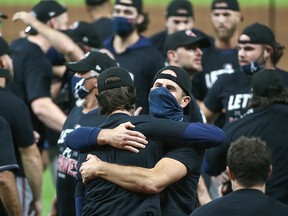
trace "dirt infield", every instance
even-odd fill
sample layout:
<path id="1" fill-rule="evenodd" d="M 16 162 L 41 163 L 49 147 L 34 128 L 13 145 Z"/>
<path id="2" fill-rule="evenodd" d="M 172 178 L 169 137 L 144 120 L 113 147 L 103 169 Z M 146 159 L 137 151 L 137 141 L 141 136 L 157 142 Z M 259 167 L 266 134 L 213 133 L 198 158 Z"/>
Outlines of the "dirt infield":
<path id="1" fill-rule="evenodd" d="M 274 27 L 275 25 L 274 31 L 276 35 L 277 40 L 282 44 L 288 48 L 288 27 L 286 26 L 288 19 L 288 7 L 282 8 L 277 8 L 274 18 L 275 22 Z M 240 30 L 245 26 L 251 23 L 255 22 L 259 22 L 270 26 L 269 13 L 269 9 L 264 7 L 262 8 L 256 7 L 258 8 L 242 8 L 244 20 L 240 28 Z M 148 36 L 162 29 L 164 25 L 164 7 L 151 6 L 145 8 L 149 13 L 151 22 L 148 30 L 144 35 Z M 194 7 L 196 20 L 195 27 L 202 30 L 208 34 L 213 35 L 213 31 L 211 27 L 210 16 L 210 12 L 208 7 Z M 5 22 L 3 28 L 3 35 L 9 42 L 18 35 L 19 31 L 24 28 L 24 24 L 20 22 L 13 23 L 13 22 L 9 20 Z M 88 18 L 83 7 L 69 7 L 70 23 L 77 20 L 84 20 L 88 21 Z M 24 10 L 28 10 L 31 8 L 15 7 L 17 6 L 9 7 L 4 7 L 0 7 L 0 11 L 9 15 L 9 18 L 12 18 L 13 13 L 17 11 Z M 284 55 L 278 65 L 280 67 L 284 69 L 288 70 L 288 51 L 286 50 Z"/>

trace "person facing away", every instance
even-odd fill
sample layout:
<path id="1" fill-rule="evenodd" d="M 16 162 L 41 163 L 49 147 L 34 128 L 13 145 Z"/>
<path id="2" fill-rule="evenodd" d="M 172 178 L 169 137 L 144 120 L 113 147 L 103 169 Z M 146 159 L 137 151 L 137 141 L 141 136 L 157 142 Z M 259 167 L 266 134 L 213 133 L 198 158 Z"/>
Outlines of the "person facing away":
<path id="1" fill-rule="evenodd" d="M 281 75 L 277 70 L 267 70 L 263 69 L 253 75 L 252 82 L 252 92 L 251 107 L 253 108 L 253 112 L 234 122 L 226 125 L 223 129 L 227 135 L 227 139 L 220 148 L 216 148 L 206 151 L 203 169 L 210 175 L 217 175 L 224 171 L 226 166 L 226 162 L 225 160 L 230 143 L 236 140 L 243 135 L 247 137 L 259 137 L 266 142 L 267 146 L 271 149 L 272 155 L 272 163 L 274 170 L 270 178 L 266 183 L 266 194 L 288 205 L 288 188 L 286 183 L 288 180 L 288 171 L 286 167 L 287 162 L 286 157 L 288 150 L 287 144 L 288 135 L 287 131 L 288 123 L 286 120 L 288 113 L 288 95 L 287 90 Z"/>
<path id="2" fill-rule="evenodd" d="M 265 142 L 258 137 L 252 137 L 250 138 L 243 136 L 232 143 L 228 150 L 227 159 L 227 170 L 232 184 L 233 192 L 227 195 L 217 199 L 201 207 L 192 213 L 191 216 L 213 216 L 225 216 L 231 215 L 235 216 L 250 215 L 273 216 L 284 215 L 288 215 L 288 206 L 264 194 L 266 183 L 271 175 L 272 171 L 272 165 L 270 149 L 267 146 Z"/>
<path id="3" fill-rule="evenodd" d="M 164 119 L 154 118 L 147 115 L 131 116 L 135 106 L 135 88 L 127 70 L 120 68 L 110 68 L 101 73 L 98 80 L 98 88 L 99 94 L 97 97 L 100 109 L 100 113 L 108 115 L 108 117 L 101 127 L 104 128 L 113 128 L 121 123 L 129 121 L 136 126 L 136 130 L 141 132 L 148 138 L 148 145 L 137 154 L 132 153 L 128 151 L 122 151 L 109 146 L 99 146 L 95 144 L 95 137 L 101 134 L 101 130 L 97 128 L 93 128 L 81 127 L 68 134 L 65 140 L 65 144 L 70 148 L 77 150 L 85 151 L 90 150 L 89 153 L 97 155 L 101 160 L 117 164 L 139 166 L 146 168 L 153 167 L 162 156 L 162 144 L 171 145 L 189 144 L 189 146 L 196 146 L 205 148 L 217 145 L 224 140 L 224 135 L 215 126 L 198 123 L 187 123 Z M 104 212 L 110 215 L 139 215 L 143 214 L 160 215 L 160 203 L 159 194 L 147 194 L 136 192 L 131 192 L 99 178 L 86 183 L 85 200 L 83 210 L 83 215 L 97 214 L 97 212 Z M 189 166 L 190 161 L 187 157 L 185 163 Z M 84 141 L 82 137 L 88 137 Z M 209 130 L 211 134 L 207 135 Z"/>

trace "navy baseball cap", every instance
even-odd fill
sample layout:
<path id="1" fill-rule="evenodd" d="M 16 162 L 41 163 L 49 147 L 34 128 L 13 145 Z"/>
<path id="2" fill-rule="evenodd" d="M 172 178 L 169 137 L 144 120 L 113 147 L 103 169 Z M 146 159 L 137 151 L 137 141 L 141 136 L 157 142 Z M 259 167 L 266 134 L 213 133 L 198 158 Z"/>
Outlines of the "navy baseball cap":
<path id="1" fill-rule="evenodd" d="M 211 11 L 217 9 L 224 9 L 236 11 L 240 11 L 240 8 L 237 0 L 213 0 L 212 4 L 211 5 Z"/>
<path id="2" fill-rule="evenodd" d="M 118 66 L 117 63 L 106 54 L 96 51 L 92 51 L 85 54 L 84 58 L 77 62 L 70 62 L 66 63 L 66 66 L 70 71 L 79 73 L 84 74 L 92 70 L 96 71 L 96 72 L 100 73 L 106 69 L 110 68 L 111 67 L 116 67 Z"/>
<path id="3" fill-rule="evenodd" d="M 210 42 L 208 38 L 203 37 L 199 37 L 194 33 L 190 30 L 181 30 L 183 31 L 178 31 L 172 34 L 168 35 L 168 36 L 164 44 L 164 50 L 165 54 L 168 50 L 174 50 L 178 48 L 178 47 L 182 47 L 195 44 L 199 44 L 200 49 L 201 48 L 205 48 L 210 46 Z"/>
<path id="4" fill-rule="evenodd" d="M 129 73 L 126 69 L 119 67 L 112 67 L 105 70 L 101 73 L 100 74 L 98 78 L 98 89 L 99 95 L 102 91 L 106 90 L 123 87 L 131 87 L 135 88 L 134 84 L 131 77 Z M 118 77 L 120 80 L 114 82 L 106 83 L 105 83 L 107 78 L 111 77 L 113 76 Z"/>
<path id="5" fill-rule="evenodd" d="M 262 97 L 266 97 L 279 95 L 281 93 L 285 90 L 285 87 L 283 79 L 279 73 L 279 72 L 274 70 L 268 69 L 263 69 L 253 75 L 251 84 L 252 86 L 252 91 L 254 95 Z"/>
<path id="6" fill-rule="evenodd" d="M 166 10 L 166 18 L 173 16 L 188 17 L 193 17 L 194 19 L 194 13 L 192 4 L 187 0 L 174 0 L 172 1 L 171 1 Z"/>
<path id="7" fill-rule="evenodd" d="M 242 33 L 239 35 L 245 35 L 249 37 L 251 39 L 249 40 L 238 40 L 238 43 L 245 44 L 243 43 L 260 44 L 276 44 L 276 41 L 275 36 L 272 30 L 268 27 L 262 24 L 258 23 L 253 23 L 255 24 L 250 25 L 243 29 Z"/>
<path id="8" fill-rule="evenodd" d="M 110 0 L 85 0 L 86 4 L 89 5 L 94 6 L 95 5 L 99 5 L 105 2 L 108 2 Z"/>
<path id="9" fill-rule="evenodd" d="M 118 4 L 126 6 L 131 6 L 136 8 L 138 12 L 138 13 L 142 13 L 143 7 L 143 5 L 142 0 L 129 0 L 129 2 L 126 0 L 116 0 L 115 5 Z"/>
<path id="10" fill-rule="evenodd" d="M 74 23 L 72 29 L 70 29 L 62 31 L 62 32 L 68 36 L 76 43 L 78 43 L 86 45 L 90 47 L 96 48 L 100 48 L 102 46 L 102 42 L 100 34 L 95 28 L 92 23 L 90 23 L 83 21 L 79 21 Z"/>

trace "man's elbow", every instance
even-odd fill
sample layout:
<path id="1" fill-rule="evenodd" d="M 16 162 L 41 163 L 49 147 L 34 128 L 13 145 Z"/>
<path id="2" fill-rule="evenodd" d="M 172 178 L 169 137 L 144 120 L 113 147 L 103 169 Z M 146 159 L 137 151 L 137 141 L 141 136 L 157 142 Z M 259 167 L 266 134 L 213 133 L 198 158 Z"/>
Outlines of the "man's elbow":
<path id="1" fill-rule="evenodd" d="M 153 180 L 155 179 L 151 179 L 149 180 L 144 181 L 146 180 L 144 180 L 140 186 L 141 189 L 140 190 L 145 193 L 150 194 L 155 194 L 160 192 L 166 188 L 162 185 L 158 183 L 160 182 Z"/>

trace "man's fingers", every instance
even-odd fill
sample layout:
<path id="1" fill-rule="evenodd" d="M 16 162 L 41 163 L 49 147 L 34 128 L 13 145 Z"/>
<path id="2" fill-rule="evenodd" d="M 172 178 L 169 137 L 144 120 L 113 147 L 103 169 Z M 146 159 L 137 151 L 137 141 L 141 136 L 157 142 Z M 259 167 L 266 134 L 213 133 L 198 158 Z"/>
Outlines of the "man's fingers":
<path id="1" fill-rule="evenodd" d="M 131 130 L 127 131 L 127 135 L 129 135 L 129 139 L 136 140 L 140 138 L 141 140 L 138 141 L 144 142 L 145 139 L 146 143 L 144 144 L 147 144 L 146 137 L 141 133 L 137 131 L 129 131 Z"/>
<path id="2" fill-rule="evenodd" d="M 135 124 L 134 126 L 131 122 L 126 122 L 122 124 L 126 129 L 129 128 L 135 128 Z"/>
<path id="3" fill-rule="evenodd" d="M 139 150 L 131 146 L 124 146 L 123 149 L 130 151 L 134 153 L 139 153 Z"/>

